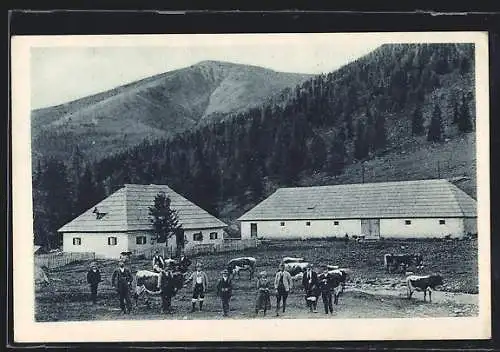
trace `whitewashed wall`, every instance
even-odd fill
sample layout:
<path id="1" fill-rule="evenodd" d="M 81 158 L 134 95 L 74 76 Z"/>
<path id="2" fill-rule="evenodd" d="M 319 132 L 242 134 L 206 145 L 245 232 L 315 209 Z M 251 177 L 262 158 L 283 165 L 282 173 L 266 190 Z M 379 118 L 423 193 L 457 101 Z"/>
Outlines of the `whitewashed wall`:
<path id="1" fill-rule="evenodd" d="M 281 226 L 281 220 L 275 221 L 241 221 L 241 233 L 242 239 L 247 239 L 251 238 L 250 223 L 257 223 L 257 237 L 260 238 L 276 239 L 283 238 L 304 238 L 340 237 L 345 235 L 346 233 L 350 236 L 355 235 L 359 235 L 361 230 L 360 220 L 352 219 L 347 220 L 335 220 L 339 222 L 338 225 L 334 225 L 334 220 L 285 220 L 285 226 Z M 310 226 L 305 225 L 307 221 L 310 221 Z"/>
<path id="2" fill-rule="evenodd" d="M 187 229 L 184 231 L 187 241 L 185 248 L 189 248 L 193 246 L 200 245 L 223 243 L 223 228 L 215 228 L 213 229 L 197 229 L 195 230 L 191 229 Z M 203 237 L 202 241 L 193 241 L 193 235 L 198 232 L 202 232 Z M 210 240 L 210 232 L 217 232 L 217 240 Z M 175 244 L 175 238 L 173 242 Z"/>
<path id="3" fill-rule="evenodd" d="M 350 236 L 361 234 L 361 220 L 351 219 L 349 220 L 338 220 L 340 225 L 334 225 L 334 220 L 310 220 L 311 225 L 306 227 L 306 220 L 285 220 L 285 226 L 280 226 L 281 221 L 242 221 L 240 226 L 242 239 L 247 239 L 251 238 L 251 223 L 257 223 L 257 234 L 258 238 L 276 239 L 301 238 L 340 237 L 347 233 Z M 439 224 L 439 218 L 420 218 L 416 219 L 412 218 L 405 218 L 401 219 L 380 219 L 380 233 L 381 237 L 390 238 L 422 238 L 443 237 L 450 234 L 454 237 L 462 236 L 469 231 L 473 234 L 476 227 L 476 219 L 448 218 L 443 218 L 446 224 Z M 405 225 L 405 220 L 411 220 L 411 225 Z"/>
<path id="4" fill-rule="evenodd" d="M 63 238 L 63 252 L 95 252 L 96 257 L 107 258 L 119 258 L 121 252 L 128 251 L 128 247 L 129 243 L 127 234 L 123 233 L 64 233 Z M 108 245 L 108 237 L 117 237 L 117 245 Z M 73 245 L 73 238 L 81 238 L 81 245 Z"/>
<path id="5" fill-rule="evenodd" d="M 464 235 L 463 219 L 459 218 L 441 218 L 446 221 L 444 225 L 439 224 L 439 218 L 419 218 L 415 219 L 411 218 L 405 218 L 403 219 L 380 219 L 380 229 L 381 237 L 400 238 L 409 238 L 413 237 L 418 238 L 422 238 L 443 237 L 450 234 L 454 237 Z M 405 220 L 411 220 L 411 225 L 405 225 Z"/>
<path id="6" fill-rule="evenodd" d="M 465 218 L 463 219 L 464 223 L 464 230 L 465 234 L 469 233 L 473 234 L 477 234 L 477 218 Z"/>
<path id="7" fill-rule="evenodd" d="M 151 232 L 143 231 L 144 232 L 140 231 L 136 232 L 133 232 L 129 233 L 129 242 L 128 247 L 130 251 L 136 250 L 140 251 L 142 250 L 146 250 L 152 247 L 153 245 L 152 241 L 152 236 Z M 142 245 L 137 244 L 137 237 L 141 237 L 142 236 L 146 236 L 146 244 L 142 244 Z"/>

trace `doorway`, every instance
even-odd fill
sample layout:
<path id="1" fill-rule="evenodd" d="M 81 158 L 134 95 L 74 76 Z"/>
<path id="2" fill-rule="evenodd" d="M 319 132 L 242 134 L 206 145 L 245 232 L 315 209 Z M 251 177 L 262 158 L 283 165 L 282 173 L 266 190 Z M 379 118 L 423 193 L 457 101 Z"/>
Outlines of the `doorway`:
<path id="1" fill-rule="evenodd" d="M 367 235 L 365 236 L 374 237 L 380 237 L 380 219 L 361 219 L 361 233 Z"/>
<path id="2" fill-rule="evenodd" d="M 250 226 L 251 234 L 251 238 L 257 238 L 257 223 L 251 223 Z"/>

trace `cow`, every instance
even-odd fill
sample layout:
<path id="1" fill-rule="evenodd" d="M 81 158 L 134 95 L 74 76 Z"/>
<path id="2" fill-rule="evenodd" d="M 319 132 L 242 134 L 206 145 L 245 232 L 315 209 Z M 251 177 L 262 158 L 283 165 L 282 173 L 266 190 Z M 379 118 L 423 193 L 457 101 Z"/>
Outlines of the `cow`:
<path id="1" fill-rule="evenodd" d="M 282 264 L 293 263 L 297 263 L 304 262 L 305 260 L 304 258 L 300 257 L 284 257 L 281 262 Z"/>
<path id="2" fill-rule="evenodd" d="M 136 272 L 134 280 L 135 284 L 135 291 L 133 295 L 137 307 L 139 297 L 145 293 L 152 295 L 160 295 L 161 291 L 158 287 L 158 281 L 161 273 L 147 270 L 140 270 Z M 175 282 L 175 290 L 176 292 L 181 289 L 184 285 L 184 278 L 182 274 L 178 272 L 174 272 L 173 274 Z M 149 305 L 149 301 L 147 299 L 145 303 Z"/>
<path id="3" fill-rule="evenodd" d="M 298 275 L 299 273 L 303 273 L 310 264 L 307 262 L 290 262 L 292 263 L 288 263 L 284 264 L 285 268 L 285 270 L 289 272 L 292 277 Z"/>
<path id="4" fill-rule="evenodd" d="M 345 291 L 345 287 L 346 283 L 349 279 L 351 272 L 351 270 L 346 268 L 339 268 L 337 267 L 336 269 L 332 269 L 328 268 L 329 270 L 328 272 L 331 274 L 340 275 L 340 293 L 342 293 Z"/>
<path id="5" fill-rule="evenodd" d="M 324 293 L 330 291 L 333 297 L 333 303 L 338 306 L 338 300 L 341 293 L 343 292 L 342 287 L 342 281 L 345 280 L 344 275 L 340 272 L 336 270 L 327 270 L 327 272 L 322 272 L 318 274 L 318 280 L 319 284 L 318 285 L 321 293 L 324 300 L 328 293 Z M 324 310 L 327 310 L 326 306 Z"/>
<path id="6" fill-rule="evenodd" d="M 418 269 L 423 268 L 423 256 L 420 254 L 384 254 L 384 266 L 387 272 L 391 273 L 395 270 L 399 270 L 401 272 L 405 272 L 409 266 L 414 265 Z"/>
<path id="7" fill-rule="evenodd" d="M 443 278 L 439 275 L 433 274 L 435 275 L 419 276 L 415 275 L 411 275 L 406 278 L 407 289 L 408 295 L 408 299 L 410 299 L 414 291 L 424 292 L 424 302 L 426 301 L 427 291 L 429 294 L 429 302 L 432 302 L 431 297 L 432 290 L 436 289 L 436 287 L 443 285 Z"/>
<path id="8" fill-rule="evenodd" d="M 249 279 L 252 280 L 255 271 L 256 259 L 252 257 L 241 257 L 239 258 L 235 258 L 229 261 L 227 265 L 227 269 L 233 278 L 236 274 L 240 279 L 240 271 L 249 271 Z"/>

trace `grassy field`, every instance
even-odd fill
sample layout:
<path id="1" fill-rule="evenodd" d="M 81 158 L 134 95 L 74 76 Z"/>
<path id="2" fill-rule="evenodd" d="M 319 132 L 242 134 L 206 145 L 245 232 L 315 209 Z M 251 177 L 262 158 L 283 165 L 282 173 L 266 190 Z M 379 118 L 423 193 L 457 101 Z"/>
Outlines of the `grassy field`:
<path id="1" fill-rule="evenodd" d="M 240 256 L 254 256 L 257 260 L 257 271 L 266 270 L 272 277 L 282 256 L 301 256 L 315 265 L 326 263 L 351 268 L 353 273 L 333 315 L 326 316 L 322 313 L 312 314 L 305 309 L 303 290 L 297 282 L 289 298 L 287 313 L 282 318 L 347 318 L 469 316 L 477 314 L 477 295 L 470 295 L 478 292 L 477 242 L 461 240 L 393 241 L 386 240 L 372 243 L 324 241 L 285 241 L 266 244 L 259 248 L 247 250 L 243 252 L 201 256 L 193 259 L 202 262 L 209 278 L 209 287 L 203 312 L 189 313 L 191 294 L 190 287 L 183 288 L 173 300 L 174 314 L 169 316 L 161 315 L 159 297 L 152 297 L 150 307 L 141 300 L 130 315 L 121 315 L 116 294 L 110 284 L 111 275 L 117 263 L 111 260 L 99 261 L 104 281 L 99 288 L 99 300 L 97 306 L 89 303 L 89 289 L 85 280 L 89 262 L 78 262 L 46 272 L 51 282 L 49 286 L 36 288 L 35 320 L 43 321 L 99 320 L 124 319 L 221 319 L 220 301 L 215 297 L 215 285 L 220 271 L 228 260 Z M 383 265 L 383 254 L 391 252 L 419 252 L 424 254 L 424 268 L 418 274 L 440 273 L 445 281 L 442 291 L 434 293 L 432 304 L 424 303 L 419 292 L 410 302 L 405 297 L 404 274 L 386 274 Z M 249 281 L 247 273 L 243 272 L 241 278 L 235 280 L 230 319 L 254 318 L 255 291 L 255 280 Z M 129 264 L 133 272 L 142 269 L 150 269 L 150 261 L 135 259 Z"/>

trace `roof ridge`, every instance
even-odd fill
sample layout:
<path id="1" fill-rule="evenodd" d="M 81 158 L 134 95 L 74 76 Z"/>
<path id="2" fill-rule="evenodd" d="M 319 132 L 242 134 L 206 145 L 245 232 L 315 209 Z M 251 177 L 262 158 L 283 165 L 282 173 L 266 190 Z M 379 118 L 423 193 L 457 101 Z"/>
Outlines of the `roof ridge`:
<path id="1" fill-rule="evenodd" d="M 307 186 L 287 187 L 281 187 L 277 190 L 288 189 L 300 189 L 321 188 L 335 187 L 344 186 L 360 186 L 365 185 L 367 186 L 377 184 L 377 185 L 382 184 L 395 184 L 412 183 L 435 182 L 449 182 L 448 180 L 441 178 L 437 179 L 426 179 L 414 180 L 392 181 L 371 182 L 361 183 L 346 183 L 342 184 L 324 185 Z"/>

